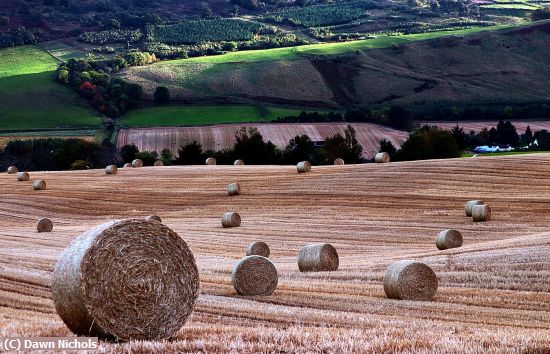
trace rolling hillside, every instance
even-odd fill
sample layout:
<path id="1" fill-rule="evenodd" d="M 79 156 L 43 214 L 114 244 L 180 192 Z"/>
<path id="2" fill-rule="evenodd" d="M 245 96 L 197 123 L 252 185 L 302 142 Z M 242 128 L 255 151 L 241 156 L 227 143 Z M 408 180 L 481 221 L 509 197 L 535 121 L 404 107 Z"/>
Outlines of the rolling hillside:
<path id="1" fill-rule="evenodd" d="M 280 148 L 285 148 L 290 139 L 298 135 L 306 134 L 314 141 L 320 141 L 332 136 L 339 132 L 343 135 L 347 125 L 346 123 L 292 124 L 278 124 L 240 124 L 198 127 L 147 128 L 125 129 L 119 131 L 117 142 L 119 148 L 127 144 L 134 144 L 142 151 L 161 151 L 165 148 L 169 148 L 176 157 L 180 146 L 196 141 L 202 145 L 204 151 L 211 149 L 217 151 L 233 147 L 235 140 L 235 132 L 243 126 L 257 128 L 262 135 L 265 141 L 271 141 Z M 363 149 L 363 156 L 370 159 L 378 152 L 380 139 L 388 139 L 398 148 L 408 135 L 406 132 L 396 130 L 375 124 L 363 123 L 352 123 L 357 133 L 357 138 Z"/>
<path id="2" fill-rule="evenodd" d="M 0 86 L 2 93 L 0 97 L 0 130 L 26 130 L 84 128 L 98 128 L 101 122 L 100 117 L 94 113 L 91 107 L 69 88 L 54 81 L 54 73 L 59 61 L 43 49 L 33 46 L 18 47 L 0 50 Z"/>
<path id="3" fill-rule="evenodd" d="M 550 70 L 545 64 L 550 54 L 550 22 L 540 22 L 526 27 L 481 32 L 465 31 L 463 36 L 456 32 L 454 36 L 441 37 L 431 34 L 391 37 L 362 41 L 248 52 L 240 52 L 219 56 L 164 62 L 145 67 L 130 68 L 125 74 L 128 79 L 143 84 L 148 95 L 160 84 L 170 88 L 176 101 L 187 102 L 209 101 L 250 103 L 254 102 L 291 104 L 308 107 L 343 108 L 357 105 L 398 104 L 417 105 L 420 110 L 427 104 L 518 102 L 545 101 L 550 95 L 548 81 Z"/>
<path id="4" fill-rule="evenodd" d="M 294 167 L 209 166 L 121 169 L 117 175 L 108 176 L 101 170 L 31 174 L 31 178 L 45 178 L 49 190 L 34 192 L 28 182 L 16 182 L 12 175 L 0 174 L 0 188 L 5 191 L 0 202 L 0 336 L 71 336 L 55 312 L 50 293 L 52 271 L 57 258 L 70 241 L 93 226 L 114 218 L 139 217 L 155 212 L 185 239 L 197 258 L 201 281 L 201 291 L 195 311 L 186 325 L 168 342 L 102 343 L 101 349 L 111 353 L 124 351 L 155 352 L 251 352 L 255 351 L 298 352 L 327 351 L 357 352 L 520 353 L 545 353 L 550 347 L 548 332 L 550 324 L 550 212 L 546 197 L 550 192 L 550 155 L 449 160 L 402 163 L 314 167 L 310 174 L 298 175 Z M 244 254 L 247 243 L 258 240 L 268 242 L 279 274 L 279 286 L 272 296 L 247 298 L 237 295 L 230 283 L 231 269 Z M 397 259 L 420 259 L 434 268 L 439 279 L 439 290 L 433 302 L 387 300 L 381 284 L 386 266 Z M 303 244 L 330 241 L 340 254 L 340 270 L 329 273 L 299 273 L 295 255 Z M 477 197 L 492 205 L 494 220 L 475 224 L 464 215 L 463 202 Z M 461 249 L 437 251 L 433 241 L 438 231 L 447 228 L 459 228 L 466 239 Z M 222 229 L 219 216 L 226 210 L 237 210 L 244 220 L 240 228 Z M 38 234 L 35 229 L 36 219 L 47 215 L 56 222 L 52 234 Z M 231 198 L 224 192 L 227 182 L 239 181 L 244 189 L 242 196 Z"/>

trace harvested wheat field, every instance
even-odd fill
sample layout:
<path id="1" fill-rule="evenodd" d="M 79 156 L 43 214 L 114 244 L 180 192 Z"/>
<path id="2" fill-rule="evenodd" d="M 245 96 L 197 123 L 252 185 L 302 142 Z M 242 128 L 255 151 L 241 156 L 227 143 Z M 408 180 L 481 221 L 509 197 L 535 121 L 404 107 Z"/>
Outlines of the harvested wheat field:
<path id="1" fill-rule="evenodd" d="M 160 151 L 165 148 L 170 149 L 175 156 L 180 146 L 196 141 L 202 145 L 203 151 L 210 150 L 218 151 L 227 148 L 232 148 L 235 142 L 235 133 L 242 127 L 253 127 L 258 129 L 265 141 L 271 141 L 280 148 L 284 149 L 291 139 L 298 135 L 306 134 L 314 141 L 323 141 L 339 132 L 343 135 L 348 123 L 317 123 L 307 124 L 299 123 L 293 124 L 273 123 L 271 124 L 230 124 L 201 127 L 136 128 L 130 129 L 121 129 L 118 135 L 117 144 L 119 148 L 127 144 L 134 144 L 142 151 Z M 370 123 L 351 123 L 357 133 L 357 138 L 363 149 L 363 157 L 371 159 L 378 152 L 380 139 L 388 139 L 398 148 L 408 135 L 406 132 Z"/>
<path id="2" fill-rule="evenodd" d="M 295 166 L 274 167 L 230 166 L 164 167 L 159 175 L 158 168 L 120 169 L 115 178 L 100 170 L 46 173 L 33 172 L 33 178 L 48 180 L 48 189 L 36 194 L 28 182 L 16 182 L 12 175 L 1 174 L 0 227 L 0 336 L 61 336 L 72 335 L 55 312 L 50 289 L 55 262 L 69 242 L 86 230 L 115 218 L 141 217 L 155 213 L 187 242 L 197 261 L 202 289 L 195 309 L 186 325 L 168 342 L 103 343 L 100 348 L 108 352 L 132 351 L 147 352 L 388 352 L 548 353 L 550 344 L 550 153 L 520 156 L 378 164 L 314 167 L 309 174 L 297 174 Z M 386 299 L 382 283 L 388 265 L 403 258 L 423 262 L 434 270 L 440 283 L 433 302 Z M 247 244 L 260 240 L 270 245 L 270 259 L 277 268 L 278 285 L 272 296 L 240 297 L 232 286 L 231 275 L 234 266 L 244 257 Z M 299 272 L 295 256 L 304 244 L 331 243 L 339 254 L 339 270 L 332 272 Z M 493 214 L 490 222 L 475 223 L 463 214 L 465 201 L 479 198 L 491 206 Z M 433 240 L 444 228 L 460 230 L 465 242 L 461 248 L 438 251 Z M 227 209 L 237 211 L 242 217 L 241 227 L 224 229 L 219 218 Z M 50 234 L 36 232 L 36 219 L 47 216 L 57 225 Z M 227 197 L 226 185 L 237 180 L 247 192 L 237 197 Z"/>

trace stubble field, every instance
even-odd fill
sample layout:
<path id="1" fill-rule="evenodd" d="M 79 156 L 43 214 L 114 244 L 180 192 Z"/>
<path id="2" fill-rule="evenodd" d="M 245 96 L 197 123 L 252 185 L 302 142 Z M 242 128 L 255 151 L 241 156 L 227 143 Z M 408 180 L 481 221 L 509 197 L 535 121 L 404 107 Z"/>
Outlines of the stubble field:
<path id="1" fill-rule="evenodd" d="M 201 294 L 192 317 L 170 342 L 103 343 L 101 349 L 107 352 L 313 352 L 393 352 L 544 353 L 550 351 L 550 202 L 550 154 L 400 163 L 314 167 L 310 174 L 297 175 L 294 167 L 209 166 L 121 169 L 117 175 L 106 176 L 102 170 L 42 173 L 31 173 L 31 179 L 42 178 L 48 182 L 48 190 L 33 192 L 30 182 L 16 182 L 13 175 L 0 174 L 0 336 L 63 336 L 71 334 L 56 314 L 50 294 L 51 273 L 59 255 L 72 239 L 92 227 L 114 218 L 141 217 L 155 212 L 189 244 L 197 259 L 201 280 Z M 279 286 L 272 296 L 247 298 L 236 295 L 229 278 L 233 266 L 244 254 L 247 243 L 261 239 L 271 245 L 272 259 L 279 272 Z M 440 288 L 433 302 L 396 301 L 385 298 L 381 282 L 386 267 L 397 259 L 415 259 L 428 263 L 438 275 Z M 299 273 L 295 257 L 300 246 L 316 242 L 331 242 L 340 254 L 340 270 L 328 273 Z M 493 208 L 493 221 L 475 224 L 464 215 L 463 203 L 472 198 L 481 198 Z M 433 241 L 438 231 L 452 227 L 462 231 L 466 243 L 459 250 L 437 251 Z M 239 212 L 243 220 L 241 228 L 223 229 L 220 222 L 221 213 L 231 210 Z M 39 234 L 34 230 L 37 217 L 48 216 L 56 222 L 52 234 Z M 226 197 L 226 184 L 240 181 L 244 195 Z"/>

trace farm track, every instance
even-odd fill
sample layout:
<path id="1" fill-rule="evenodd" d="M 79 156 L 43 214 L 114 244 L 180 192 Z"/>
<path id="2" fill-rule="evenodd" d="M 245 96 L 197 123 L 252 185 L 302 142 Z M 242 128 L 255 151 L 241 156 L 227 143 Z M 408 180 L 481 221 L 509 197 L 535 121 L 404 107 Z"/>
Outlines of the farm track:
<path id="1" fill-rule="evenodd" d="M 225 352 L 281 351 L 290 352 L 395 352 L 542 353 L 550 350 L 550 173 L 550 154 L 400 163 L 314 167 L 310 174 L 298 175 L 293 167 L 209 166 L 120 169 L 117 175 L 106 176 L 103 170 L 31 173 L 31 179 L 44 178 L 49 189 L 35 193 L 30 182 L 16 182 L 14 175 L 0 174 L 0 336 L 63 336 L 71 334 L 56 314 L 50 295 L 51 274 L 58 256 L 72 239 L 93 226 L 114 218 L 137 217 L 155 213 L 186 240 L 196 256 L 201 278 L 201 294 L 195 311 L 186 326 L 170 342 L 152 343 L 101 344 L 106 352 L 192 352 L 196 351 Z M 260 239 L 271 245 L 272 257 L 280 276 L 278 288 L 272 296 L 246 298 L 237 295 L 230 284 L 231 267 L 243 256 L 247 243 Z M 434 302 L 397 301 L 386 299 L 381 283 L 386 266 L 397 259 L 422 259 L 436 271 L 441 284 Z M 329 273 L 298 273 L 295 256 L 304 243 L 331 242 L 340 254 L 340 270 Z M 493 207 L 493 221 L 476 224 L 464 215 L 463 202 L 474 197 L 482 199 Z M 434 237 L 443 228 L 461 229 L 465 239 L 463 248 L 437 252 Z M 237 210 L 244 220 L 240 228 L 222 229 L 220 219 L 222 212 Z M 50 216 L 56 224 L 51 234 L 37 234 L 34 221 L 42 216 Z M 234 180 L 242 184 L 243 196 L 226 197 L 225 186 Z"/>

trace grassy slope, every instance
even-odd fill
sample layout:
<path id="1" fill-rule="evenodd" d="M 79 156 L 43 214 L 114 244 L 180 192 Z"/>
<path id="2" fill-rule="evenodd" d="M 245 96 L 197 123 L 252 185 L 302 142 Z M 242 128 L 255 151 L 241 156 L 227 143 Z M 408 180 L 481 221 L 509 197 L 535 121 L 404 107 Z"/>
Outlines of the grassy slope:
<path id="1" fill-rule="evenodd" d="M 143 109 L 131 112 L 123 119 L 123 125 L 129 127 L 179 126 L 187 125 L 186 126 L 228 123 L 259 122 L 268 122 L 282 116 L 296 115 L 300 113 L 300 110 L 296 110 L 276 107 L 264 107 L 260 108 L 255 106 L 166 106 L 164 107 L 156 107 Z"/>
<path id="2" fill-rule="evenodd" d="M 224 63 L 244 61 L 291 59 L 296 58 L 302 55 L 332 55 L 349 53 L 358 50 L 363 50 L 385 48 L 411 42 L 436 38 L 452 35 L 461 35 L 491 30 L 496 30 L 514 27 L 514 25 L 501 25 L 490 27 L 474 27 L 466 29 L 451 31 L 438 31 L 425 33 L 394 36 L 382 36 L 371 39 L 346 42 L 313 44 L 294 47 L 234 52 L 217 56 L 211 56 L 177 60 L 172 61 L 175 65 L 181 62 L 208 63 Z"/>
<path id="3" fill-rule="evenodd" d="M 57 65 L 57 60 L 45 51 L 33 46 L 26 46 L 0 50 L 0 89 L 2 93 L 0 97 L 0 130 L 56 129 L 61 128 L 85 128 L 98 127 L 101 119 L 89 108 L 85 102 L 81 102 L 71 89 L 55 82 L 52 78 L 53 73 Z"/>

